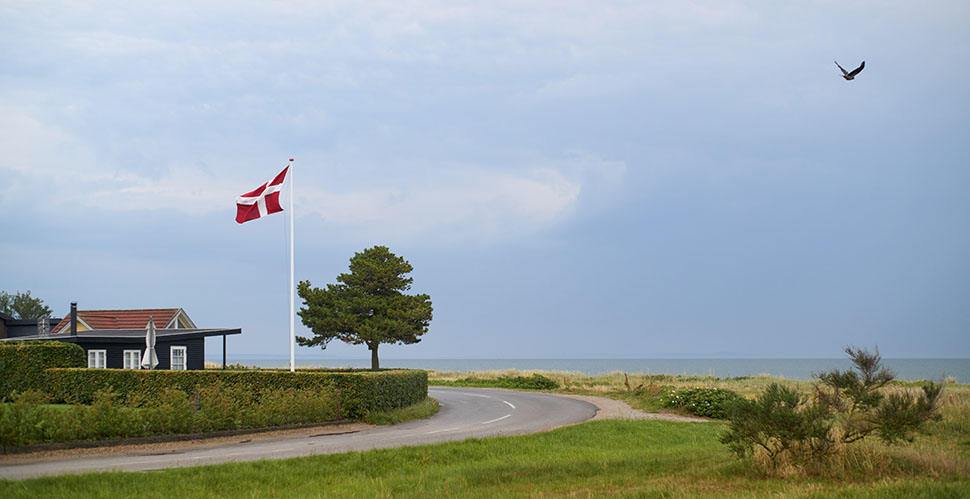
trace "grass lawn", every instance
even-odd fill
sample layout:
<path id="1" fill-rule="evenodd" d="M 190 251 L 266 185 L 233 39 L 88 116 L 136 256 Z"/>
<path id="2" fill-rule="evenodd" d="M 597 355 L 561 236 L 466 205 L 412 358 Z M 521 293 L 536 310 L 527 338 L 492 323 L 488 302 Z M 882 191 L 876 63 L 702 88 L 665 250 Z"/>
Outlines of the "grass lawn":
<path id="1" fill-rule="evenodd" d="M 284 460 L 229 464 L 141 473 L 104 473 L 0 483 L 0 497 L 330 497 L 392 497 L 601 496 L 705 497 L 716 496 L 776 497 L 970 497 L 970 478 L 960 466 L 926 470 L 904 465 L 879 476 L 810 476 L 764 477 L 730 455 L 717 438 L 724 428 L 718 422 L 697 424 L 656 421 L 596 421 L 539 434 Z"/>

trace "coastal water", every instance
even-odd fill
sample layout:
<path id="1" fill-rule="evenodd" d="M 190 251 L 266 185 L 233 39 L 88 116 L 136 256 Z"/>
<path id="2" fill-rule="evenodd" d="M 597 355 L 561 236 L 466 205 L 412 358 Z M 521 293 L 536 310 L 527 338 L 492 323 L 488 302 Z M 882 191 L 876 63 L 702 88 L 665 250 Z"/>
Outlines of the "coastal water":
<path id="1" fill-rule="evenodd" d="M 538 370 L 576 372 L 591 375 L 613 372 L 683 375 L 706 375 L 723 378 L 730 377 L 768 375 L 790 379 L 811 379 L 813 374 L 834 369 L 846 370 L 852 367 L 849 359 L 381 359 L 381 368 L 409 368 L 459 372 L 489 370 Z M 970 383 L 970 359 L 907 359 L 892 358 L 883 360 L 883 365 L 897 373 L 897 379 L 914 381 L 953 378 L 959 383 Z M 366 368 L 370 366 L 369 359 L 297 359 L 297 367 Z M 288 359 L 269 358 L 229 359 L 230 364 L 271 368 L 288 367 Z"/>

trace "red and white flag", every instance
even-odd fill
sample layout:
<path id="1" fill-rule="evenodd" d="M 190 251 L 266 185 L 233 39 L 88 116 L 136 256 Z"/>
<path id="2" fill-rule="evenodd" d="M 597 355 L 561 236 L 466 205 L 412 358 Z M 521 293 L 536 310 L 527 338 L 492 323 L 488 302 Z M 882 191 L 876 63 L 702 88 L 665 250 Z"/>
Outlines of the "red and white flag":
<path id="1" fill-rule="evenodd" d="M 242 195 L 236 198 L 237 209 L 236 222 L 241 224 L 247 221 L 254 220 L 266 215 L 283 211 L 282 207 L 279 200 L 280 193 L 289 165 L 286 166 L 273 180 L 248 193 Z"/>

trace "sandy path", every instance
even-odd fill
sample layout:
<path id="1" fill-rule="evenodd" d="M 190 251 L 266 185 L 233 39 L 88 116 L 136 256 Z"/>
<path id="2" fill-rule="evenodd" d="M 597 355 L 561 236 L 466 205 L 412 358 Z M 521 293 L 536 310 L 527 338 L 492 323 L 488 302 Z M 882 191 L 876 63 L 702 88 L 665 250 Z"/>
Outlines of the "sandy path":
<path id="1" fill-rule="evenodd" d="M 585 401 L 597 406 L 599 409 L 596 415 L 592 420 L 615 419 L 636 419 L 659 420 L 679 422 L 707 422 L 711 420 L 701 418 L 662 413 L 648 413 L 632 408 L 625 402 L 604 397 L 566 394 L 556 394 L 554 395 Z"/>

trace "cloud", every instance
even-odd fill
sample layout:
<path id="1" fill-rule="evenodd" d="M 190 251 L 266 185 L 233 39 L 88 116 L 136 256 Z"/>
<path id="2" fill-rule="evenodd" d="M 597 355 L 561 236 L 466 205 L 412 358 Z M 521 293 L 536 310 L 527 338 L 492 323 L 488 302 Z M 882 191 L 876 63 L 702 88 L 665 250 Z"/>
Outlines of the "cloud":
<path id="1" fill-rule="evenodd" d="M 561 157 L 551 158 L 532 152 L 499 153 L 499 164 L 457 164 L 445 158 L 431 162 L 408 157 L 378 170 L 346 168 L 347 173 L 335 180 L 314 169 L 298 170 L 297 216 L 312 216 L 350 236 L 379 235 L 401 238 L 455 242 L 469 241 L 482 242 L 535 233 L 558 225 L 584 206 L 592 206 L 618 187 L 627 169 L 623 161 L 610 161 L 582 151 L 570 151 Z M 207 158 L 196 162 L 174 161 L 136 169 L 123 162 L 102 159 L 78 137 L 30 116 L 27 112 L 7 106 L 0 122 L 0 147 L 7 155 L 0 163 L 0 175 L 19 179 L 17 191 L 3 190 L 6 201 L 35 204 L 53 210 L 82 207 L 106 213 L 162 210 L 191 215 L 206 215 L 230 209 L 236 196 L 272 178 L 276 168 L 242 157 Z M 360 160 L 384 164 L 379 156 L 336 161 L 349 166 Z"/>
<path id="2" fill-rule="evenodd" d="M 13 106 L 5 105 L 0 101 L 0 170 L 4 169 L 23 174 L 36 174 L 63 173 L 71 170 L 73 161 L 65 162 L 68 158 L 83 162 L 87 161 L 92 155 L 84 143 L 62 128 L 45 122 L 27 111 Z"/>
<path id="3" fill-rule="evenodd" d="M 341 227 L 355 235 L 374 235 L 410 239 L 429 239 L 441 242 L 490 242 L 535 233 L 555 227 L 584 207 L 593 205 L 603 193 L 617 188 L 626 171 L 624 162 L 602 160 L 586 154 L 575 153 L 564 159 L 534 158 L 510 159 L 510 163 L 525 165 L 519 168 L 505 168 L 492 165 L 448 165 L 431 168 L 404 181 L 388 179 L 386 183 L 342 190 L 301 187 L 297 197 L 298 210 L 318 217 L 326 223 Z"/>

